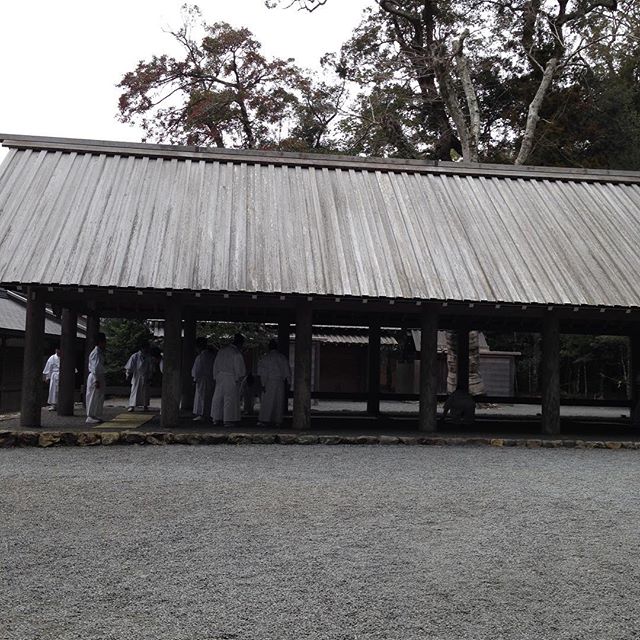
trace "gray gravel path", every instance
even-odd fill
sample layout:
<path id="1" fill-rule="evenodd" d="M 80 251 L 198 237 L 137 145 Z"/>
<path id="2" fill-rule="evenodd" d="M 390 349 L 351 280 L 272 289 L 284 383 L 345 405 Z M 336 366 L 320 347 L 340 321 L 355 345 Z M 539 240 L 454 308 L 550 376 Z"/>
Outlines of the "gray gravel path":
<path id="1" fill-rule="evenodd" d="M 636 451 L 410 447 L 372 447 L 228 446 L 195 448 L 175 447 L 0 450 L 0 636 L 2 640 L 69 639 L 369 639 L 627 639 L 640 637 L 640 499 L 640 457 Z"/>

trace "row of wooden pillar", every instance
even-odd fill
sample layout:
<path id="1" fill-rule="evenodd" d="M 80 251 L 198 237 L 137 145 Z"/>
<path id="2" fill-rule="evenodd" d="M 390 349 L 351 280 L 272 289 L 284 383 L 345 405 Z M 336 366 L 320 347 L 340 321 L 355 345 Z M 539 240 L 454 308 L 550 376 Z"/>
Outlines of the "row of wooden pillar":
<path id="1" fill-rule="evenodd" d="M 191 318 L 182 318 L 180 305 L 172 305 L 167 308 L 164 325 L 164 341 L 161 425 L 168 427 L 178 423 L 181 410 L 191 410 L 193 406 L 193 386 L 191 380 L 191 370 L 196 338 L 196 321 Z M 28 292 L 21 411 L 21 423 L 25 426 L 40 426 L 42 401 L 42 355 L 44 351 L 44 334 L 45 302 L 41 291 L 31 288 Z M 304 430 L 310 428 L 312 353 L 312 311 L 310 303 L 302 303 L 296 311 L 295 368 L 293 421 L 294 427 Z M 58 414 L 63 415 L 73 415 L 74 403 L 75 359 L 75 343 L 77 335 L 77 314 L 68 309 L 63 309 Z M 97 317 L 90 315 L 87 330 L 86 355 L 94 348 L 99 325 Z M 288 319 L 279 324 L 279 336 L 280 348 L 288 355 L 290 323 Z M 83 375 L 86 379 L 86 359 Z M 379 347 L 377 364 L 379 370 Z"/>
<path id="2" fill-rule="evenodd" d="M 21 403 L 21 425 L 26 426 L 41 426 L 41 408 L 43 403 L 42 362 L 45 340 L 45 300 L 41 290 L 29 288 L 27 294 L 26 318 Z M 65 307 L 62 311 L 61 326 L 59 384 L 57 414 L 63 416 L 71 416 L 74 412 L 76 365 L 76 350 L 78 313 Z M 88 315 L 83 376 L 86 380 L 88 355 L 95 346 L 95 339 L 99 329 L 99 318 L 94 315 Z"/>
<path id="3" fill-rule="evenodd" d="M 437 352 L 438 316 L 436 311 L 427 307 L 421 317 L 420 381 L 419 386 L 419 430 L 427 432 L 435 431 L 437 427 L 437 400 L 439 367 Z M 558 318 L 550 315 L 544 322 L 542 330 L 543 357 L 542 424 L 543 432 L 549 434 L 560 433 L 560 331 Z M 377 416 L 380 412 L 380 357 L 381 335 L 379 322 L 370 325 L 369 336 L 368 396 L 367 413 Z M 459 388 L 468 392 L 469 386 L 469 326 L 458 329 L 457 374 L 457 383 Z M 640 340 L 632 341 L 632 353 L 635 353 L 633 371 L 640 371 Z M 639 385 L 635 384 L 634 389 L 638 389 Z"/>
<path id="4" fill-rule="evenodd" d="M 162 425 L 168 427 L 178 423 L 180 410 L 189 411 L 193 408 L 193 388 L 191 373 L 196 337 L 196 320 L 188 316 L 183 317 L 180 304 L 166 307 L 162 387 Z M 40 426 L 42 357 L 44 346 L 45 301 L 41 290 L 28 289 L 22 397 L 22 425 Z M 306 300 L 297 306 L 295 320 L 295 334 L 293 428 L 301 430 L 309 429 L 311 424 L 312 346 L 313 309 Z M 420 402 L 419 429 L 426 432 L 436 431 L 436 420 L 438 377 L 437 337 L 438 331 L 438 313 L 427 305 L 420 318 L 421 337 L 419 398 Z M 549 315 L 542 323 L 542 430 L 548 434 L 557 434 L 560 430 L 560 328 L 557 316 Z M 77 313 L 63 308 L 58 414 L 72 416 L 74 404 L 75 352 Z M 379 323 L 372 323 L 369 332 L 368 388 L 367 412 L 372 415 L 380 414 L 380 376 L 381 328 Z M 469 351 L 468 328 L 458 331 L 458 386 L 468 390 L 469 370 Z M 95 337 L 99 329 L 99 320 L 96 315 L 88 315 L 86 358 L 95 345 Z M 289 352 L 290 318 L 279 323 L 278 336 L 281 350 L 288 356 Z M 633 336 L 631 342 L 632 372 L 640 372 L 640 337 Z M 633 406 L 637 406 L 640 380 L 633 380 Z"/>
<path id="5" fill-rule="evenodd" d="M 310 428 L 310 419 L 312 372 L 312 339 L 313 317 L 311 304 L 303 303 L 298 306 L 295 321 L 296 335 L 294 361 L 294 391 L 293 424 L 295 429 L 305 430 Z M 420 404 L 419 427 L 421 431 L 435 431 L 437 427 L 437 399 L 439 366 L 437 349 L 438 315 L 432 309 L 422 313 L 421 322 L 420 380 L 419 393 Z M 551 435 L 560 431 L 559 324 L 555 317 L 545 321 L 543 332 L 543 356 L 546 362 L 542 377 L 545 381 L 542 400 L 543 416 L 543 430 Z M 379 323 L 372 323 L 369 330 L 368 387 L 367 412 L 372 415 L 380 415 L 380 378 L 381 328 Z M 458 331 L 458 383 L 461 388 L 469 389 L 469 328 Z M 278 335 L 280 347 L 285 355 L 289 355 L 289 343 L 290 325 L 289 320 L 279 323 Z"/>
<path id="6" fill-rule="evenodd" d="M 180 307 L 176 305 L 167 309 L 164 325 L 164 340 L 161 423 L 163 427 L 173 426 L 179 422 L 180 411 L 190 411 L 193 407 L 193 388 L 191 372 L 195 350 L 196 334 L 196 320 L 190 317 L 182 318 Z M 310 427 L 312 326 L 312 314 L 310 305 L 304 304 L 299 307 L 296 317 L 296 339 L 293 423 L 302 429 Z M 280 348 L 288 357 L 289 345 L 290 320 L 286 319 L 279 324 L 278 332 Z"/>

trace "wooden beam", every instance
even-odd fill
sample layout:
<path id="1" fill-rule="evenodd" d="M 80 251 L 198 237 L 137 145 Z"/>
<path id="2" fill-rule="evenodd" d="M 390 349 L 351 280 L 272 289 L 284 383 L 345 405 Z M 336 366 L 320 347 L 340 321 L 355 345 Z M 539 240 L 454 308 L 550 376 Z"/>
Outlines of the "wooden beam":
<path id="1" fill-rule="evenodd" d="M 368 342 L 368 384 L 367 413 L 376 416 L 380 414 L 380 375 L 381 353 L 381 330 L 379 322 L 374 322 L 370 324 Z"/>
<path id="2" fill-rule="evenodd" d="M 196 319 L 253 322 L 278 322 L 284 312 L 294 314 L 296 301 L 303 296 L 272 294 L 228 293 L 209 291 L 182 291 Z M 365 306 L 360 298 L 331 295 L 313 297 L 315 323 L 367 325 L 373 316 L 384 326 L 420 327 L 420 310 L 425 301 L 396 299 L 391 306 L 388 299 L 369 298 Z M 436 302 L 442 309 L 439 326 L 443 329 L 455 329 L 460 321 L 465 321 L 468 325 L 494 331 L 508 331 L 539 332 L 542 319 L 547 312 L 548 304 L 519 304 L 498 301 L 466 303 L 461 301 Z M 55 287 L 47 295 L 48 300 L 63 307 L 85 309 L 90 299 L 103 317 L 162 317 L 167 291 L 155 289 L 144 289 L 141 297 L 135 290 L 101 287 L 83 287 L 83 293 L 78 293 L 78 287 Z M 558 313 L 563 333 L 594 335 L 630 335 L 640 319 L 640 309 L 610 307 L 603 314 L 599 307 L 571 305 L 554 306 L 554 313 Z"/>
<path id="3" fill-rule="evenodd" d="M 307 430 L 311 427 L 310 414 L 311 405 L 312 353 L 312 311 L 311 304 L 306 301 L 300 303 L 296 312 L 295 366 L 294 371 L 294 394 L 293 417 L 293 428 L 299 430 Z"/>
<path id="4" fill-rule="evenodd" d="M 62 311 L 62 320 L 61 341 L 60 346 L 61 352 L 60 361 L 59 384 L 57 411 L 58 415 L 63 416 L 72 416 L 74 412 L 75 378 L 76 352 L 77 328 L 77 313 L 65 307 Z"/>
<path id="5" fill-rule="evenodd" d="M 426 308 L 423 312 L 421 318 L 420 379 L 419 389 L 420 393 L 419 422 L 419 431 L 432 432 L 437 429 L 437 412 L 438 362 L 437 346 L 438 316 L 434 308 Z"/>
<path id="6" fill-rule="evenodd" d="M 542 385 L 542 429 L 545 434 L 554 435 L 560 433 L 560 337 L 559 322 L 556 314 L 550 314 L 543 320 L 542 343 L 542 361 L 541 365 Z"/>
<path id="7" fill-rule="evenodd" d="M 632 426 L 640 428 L 640 331 L 632 333 L 629 340 L 630 350 L 630 363 L 629 370 L 631 397 L 631 420 Z"/>
<path id="8" fill-rule="evenodd" d="M 181 387 L 180 383 L 181 373 L 181 357 L 182 353 L 181 336 L 181 308 L 179 304 L 169 304 L 166 310 L 164 328 L 163 372 L 162 377 L 161 424 L 163 428 L 178 426 L 180 414 L 180 397 Z"/>
<path id="9" fill-rule="evenodd" d="M 42 380 L 43 360 L 45 340 L 45 304 L 44 297 L 41 291 L 33 287 L 28 287 L 27 292 L 26 320 L 25 325 L 25 340 L 23 370 L 20 425 L 28 427 L 41 427 L 42 392 L 43 386 Z"/>
<path id="10" fill-rule="evenodd" d="M 195 388 L 191 373 L 196 354 L 195 346 L 197 325 L 195 319 L 190 316 L 183 320 L 182 359 L 181 388 L 181 409 L 184 411 L 191 411 L 193 407 Z"/>

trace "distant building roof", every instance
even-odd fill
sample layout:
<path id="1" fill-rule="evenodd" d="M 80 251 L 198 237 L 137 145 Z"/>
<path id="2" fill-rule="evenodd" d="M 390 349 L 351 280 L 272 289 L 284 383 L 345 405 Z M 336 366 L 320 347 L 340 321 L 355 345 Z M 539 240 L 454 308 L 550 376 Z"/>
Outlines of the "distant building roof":
<path id="1" fill-rule="evenodd" d="M 345 344 L 368 345 L 368 334 L 362 332 L 364 328 L 356 327 L 324 326 L 326 327 L 314 327 L 313 337 L 313 341 L 330 344 Z M 164 320 L 160 319 L 150 319 L 146 321 L 155 338 L 164 338 Z M 381 344 L 387 346 L 396 346 L 398 343 L 395 337 L 391 335 L 381 335 Z M 274 325 L 267 324 L 274 332 L 274 337 L 278 327 Z M 233 330 L 228 334 L 227 338 L 231 340 L 233 336 Z M 292 333 L 290 338 L 295 341 L 295 333 Z"/>
<path id="2" fill-rule="evenodd" d="M 0 170 L 0 283 L 19 283 L 237 292 L 292 293 L 402 299 L 640 307 L 640 173 L 462 164 L 164 146 L 0 135 L 11 151 Z"/>
<path id="3" fill-rule="evenodd" d="M 24 333 L 25 329 L 26 307 L 26 299 L 18 294 L 0 289 L 0 332 Z M 48 310 L 45 317 L 45 334 L 52 336 L 61 336 L 61 321 Z M 78 328 L 80 337 L 84 337 L 85 329 L 84 325 L 79 324 Z"/>
<path id="4" fill-rule="evenodd" d="M 312 339 L 314 342 L 326 344 L 355 345 L 368 345 L 369 340 L 366 327 L 334 325 L 321 325 L 314 327 Z M 398 346 L 404 330 L 397 328 L 381 328 L 381 346 Z M 150 319 L 146 321 L 154 337 L 159 338 L 164 338 L 164 319 Z M 488 344 L 484 333 L 480 332 L 478 337 L 479 351 L 484 353 L 520 355 L 520 352 L 512 352 L 492 351 Z M 447 346 L 446 331 L 437 331 L 437 350 L 441 353 L 447 353 Z M 417 351 L 420 351 L 421 343 L 421 334 L 419 330 L 411 330 L 410 333 Z M 274 331 L 274 337 L 278 326 L 267 323 L 267 327 Z M 295 332 L 290 335 L 291 342 L 295 342 Z M 227 337 L 229 341 L 233 336 L 233 331 L 230 331 Z"/>

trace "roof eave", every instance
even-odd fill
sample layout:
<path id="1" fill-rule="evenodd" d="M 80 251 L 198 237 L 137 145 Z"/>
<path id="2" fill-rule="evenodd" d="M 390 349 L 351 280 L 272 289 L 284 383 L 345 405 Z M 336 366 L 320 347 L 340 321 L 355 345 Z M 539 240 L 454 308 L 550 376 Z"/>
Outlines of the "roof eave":
<path id="1" fill-rule="evenodd" d="M 385 158 L 324 154 L 299 153 L 265 150 L 250 150 L 157 144 L 11 134 L 0 134 L 0 141 L 4 147 L 26 150 L 41 150 L 66 153 L 84 153 L 214 162 L 222 162 L 368 171 L 422 173 L 484 177 L 496 177 L 518 179 L 629 183 L 640 184 L 640 172 L 530 166 L 480 163 L 442 162 L 435 160 Z"/>

